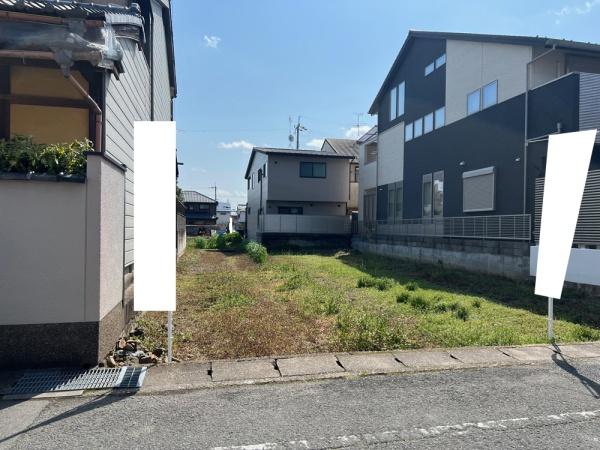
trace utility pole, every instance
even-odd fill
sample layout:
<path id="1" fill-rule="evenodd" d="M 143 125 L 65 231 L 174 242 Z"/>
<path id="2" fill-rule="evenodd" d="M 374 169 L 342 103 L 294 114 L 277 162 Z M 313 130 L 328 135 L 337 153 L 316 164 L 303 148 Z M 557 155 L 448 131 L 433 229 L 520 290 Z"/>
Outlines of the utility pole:
<path id="1" fill-rule="evenodd" d="M 363 113 L 355 113 L 353 114 L 357 116 L 357 139 L 361 138 L 360 137 L 360 118 L 362 117 Z"/>
<path id="2" fill-rule="evenodd" d="M 209 187 L 210 189 L 214 189 L 214 199 L 216 203 L 217 201 L 217 189 L 216 182 L 214 185 Z"/>
<path id="3" fill-rule="evenodd" d="M 295 128 L 296 134 L 296 149 L 299 150 L 299 142 L 300 132 L 303 131 L 307 131 L 307 129 L 303 126 L 302 126 L 300 121 L 301 117 L 302 116 L 298 116 L 298 121 L 294 128 Z"/>

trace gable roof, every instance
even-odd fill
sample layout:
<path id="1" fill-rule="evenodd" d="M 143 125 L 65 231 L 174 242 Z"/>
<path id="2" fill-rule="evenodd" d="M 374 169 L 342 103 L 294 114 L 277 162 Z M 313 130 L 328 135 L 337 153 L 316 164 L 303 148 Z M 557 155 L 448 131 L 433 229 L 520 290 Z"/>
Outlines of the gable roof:
<path id="1" fill-rule="evenodd" d="M 284 148 L 256 147 L 254 147 L 251 154 L 245 173 L 245 179 L 247 179 L 256 153 L 259 152 L 267 155 L 272 154 L 280 155 L 299 156 L 323 157 L 334 158 L 339 158 L 352 159 L 354 156 L 340 154 L 332 152 L 327 152 L 316 150 L 299 149 L 299 150 Z"/>
<path id="2" fill-rule="evenodd" d="M 185 190 L 181 193 L 183 194 L 184 203 L 217 203 L 216 201 L 196 191 L 190 190 Z"/>
<path id="3" fill-rule="evenodd" d="M 357 160 L 359 156 L 359 148 L 357 140 L 347 139 L 342 139 L 328 138 L 324 140 L 323 147 L 327 142 L 336 154 L 345 155 L 351 156 Z"/>
<path id="4" fill-rule="evenodd" d="M 533 46 L 547 48 L 552 48 L 573 50 L 587 52 L 595 52 L 600 53 L 600 45 L 597 44 L 538 36 L 526 36 L 504 35 L 467 33 L 445 32 L 437 32 L 410 30 L 398 54 L 378 92 L 369 110 L 369 114 L 377 114 L 378 104 L 381 98 L 387 90 L 387 86 L 396 71 L 401 64 L 412 44 L 417 38 L 434 39 L 445 39 L 495 43 L 517 45 Z"/>

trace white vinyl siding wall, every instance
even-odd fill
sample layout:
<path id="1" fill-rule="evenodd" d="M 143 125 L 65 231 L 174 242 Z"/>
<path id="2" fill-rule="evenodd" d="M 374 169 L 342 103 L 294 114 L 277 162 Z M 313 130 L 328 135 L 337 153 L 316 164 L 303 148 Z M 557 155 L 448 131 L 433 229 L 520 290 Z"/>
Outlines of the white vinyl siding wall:
<path id="1" fill-rule="evenodd" d="M 125 242 L 124 249 L 126 266 L 133 262 L 134 253 L 133 230 L 133 218 L 134 200 L 133 196 L 134 178 L 133 167 L 134 149 L 133 132 L 134 120 L 150 120 L 150 76 L 149 69 L 142 51 L 138 50 L 137 43 L 128 39 L 119 39 L 124 51 L 123 64 L 125 71 L 118 81 L 113 75 L 108 78 L 106 92 L 106 153 L 127 166 L 125 189 Z"/>
<path id="2" fill-rule="evenodd" d="M 164 23 L 163 19 L 162 8 L 158 2 L 152 1 L 153 25 L 153 55 L 154 77 L 153 83 L 154 85 L 154 120 L 161 121 L 171 121 L 171 100 L 168 61 L 167 46 Z"/>

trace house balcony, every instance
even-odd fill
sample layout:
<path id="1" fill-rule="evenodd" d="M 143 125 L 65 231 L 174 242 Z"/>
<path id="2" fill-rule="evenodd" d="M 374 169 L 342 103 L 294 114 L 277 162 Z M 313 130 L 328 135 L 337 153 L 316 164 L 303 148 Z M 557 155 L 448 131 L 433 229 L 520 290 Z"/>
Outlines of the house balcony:
<path id="1" fill-rule="evenodd" d="M 351 218 L 347 216 L 319 215 L 303 215 L 281 214 L 268 214 L 261 216 L 260 224 L 258 228 L 258 232 L 264 234 L 287 234 L 310 235 L 351 235 Z"/>

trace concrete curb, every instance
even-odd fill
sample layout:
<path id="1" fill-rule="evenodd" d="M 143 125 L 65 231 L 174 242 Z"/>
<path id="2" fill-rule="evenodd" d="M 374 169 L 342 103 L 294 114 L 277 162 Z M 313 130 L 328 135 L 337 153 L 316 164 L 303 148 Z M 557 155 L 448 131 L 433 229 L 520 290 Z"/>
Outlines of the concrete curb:
<path id="1" fill-rule="evenodd" d="M 222 360 L 203 363 L 181 363 L 170 366 L 156 366 L 150 368 L 140 394 L 152 394 L 230 386 L 236 386 L 360 377 L 372 375 L 393 374 L 398 375 L 430 371 L 455 370 L 551 363 L 567 363 L 580 359 L 600 359 L 600 342 L 548 345 L 543 344 L 520 346 L 481 347 L 466 347 L 446 349 L 407 350 L 375 352 L 348 352 L 254 358 L 237 360 Z M 192 370 L 194 365 L 199 370 Z"/>
<path id="2" fill-rule="evenodd" d="M 285 382 L 311 381 L 344 378 L 350 379 L 364 376 L 381 375 L 399 375 L 431 371 L 456 370 L 555 363 L 563 364 L 582 359 L 597 359 L 600 363 L 600 342 L 569 344 L 539 344 L 520 346 L 466 347 L 443 349 L 400 350 L 376 352 L 344 352 L 250 358 L 237 360 L 218 360 L 207 362 L 187 362 L 168 365 L 156 365 L 149 368 L 142 388 L 134 391 L 120 389 L 84 391 L 83 396 L 118 395 L 129 395 L 133 394 L 152 395 L 234 386 L 255 385 Z M 0 372 L 0 395 L 16 381 L 18 371 Z"/>

